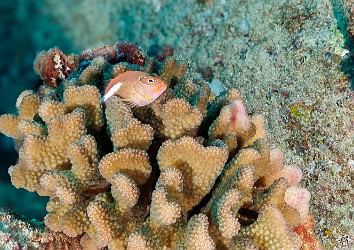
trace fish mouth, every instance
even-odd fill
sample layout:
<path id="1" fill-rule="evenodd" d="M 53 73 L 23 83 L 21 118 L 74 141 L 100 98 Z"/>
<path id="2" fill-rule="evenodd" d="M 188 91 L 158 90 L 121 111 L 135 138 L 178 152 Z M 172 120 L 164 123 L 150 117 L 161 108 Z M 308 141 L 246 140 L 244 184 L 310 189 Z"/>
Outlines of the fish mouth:
<path id="1" fill-rule="evenodd" d="M 163 86 L 166 90 L 167 86 L 168 85 L 161 83 L 163 84 L 159 84 L 155 89 L 155 91 L 157 91 L 161 89 Z"/>

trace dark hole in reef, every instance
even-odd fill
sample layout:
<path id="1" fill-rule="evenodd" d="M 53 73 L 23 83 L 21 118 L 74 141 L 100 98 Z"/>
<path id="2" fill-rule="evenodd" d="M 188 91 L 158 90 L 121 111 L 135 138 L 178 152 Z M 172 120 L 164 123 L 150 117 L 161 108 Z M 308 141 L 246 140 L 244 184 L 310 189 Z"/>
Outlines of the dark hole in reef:
<path id="1" fill-rule="evenodd" d="M 250 210 L 246 208 L 242 208 L 238 210 L 237 217 L 239 220 L 240 224 L 244 226 L 248 226 L 252 224 L 256 221 L 258 217 L 258 213 L 256 211 Z"/>
<path id="2" fill-rule="evenodd" d="M 95 137 L 97 144 L 99 153 L 101 157 L 111 152 L 113 152 L 113 144 L 110 139 L 110 135 L 106 132 L 108 131 L 103 129 L 97 133 L 93 133 L 91 134 Z M 103 126 L 106 127 L 106 124 Z"/>
<path id="3" fill-rule="evenodd" d="M 149 182 L 151 183 L 150 185 L 152 189 L 150 193 L 150 195 L 149 199 L 151 200 L 152 191 L 154 190 L 159 177 L 161 172 L 158 165 L 157 158 L 158 151 L 163 142 L 162 140 L 158 138 L 154 138 L 153 141 L 148 150 L 149 160 L 152 167 L 152 171 Z"/>
<path id="4" fill-rule="evenodd" d="M 202 74 L 203 80 L 204 78 L 207 82 L 211 82 L 211 81 L 214 77 L 213 69 L 212 68 L 208 66 L 209 67 L 198 67 L 197 71 Z"/>
<path id="5" fill-rule="evenodd" d="M 117 56 L 117 60 L 118 64 L 120 62 L 126 62 L 127 61 L 127 57 L 126 54 L 122 53 L 119 53 Z"/>
<path id="6" fill-rule="evenodd" d="M 260 178 L 254 183 L 254 187 L 259 189 L 260 188 L 265 188 L 264 182 L 264 178 L 262 177 Z"/>
<path id="7" fill-rule="evenodd" d="M 205 207 L 210 200 L 212 196 L 212 192 L 213 188 L 198 204 L 199 205 L 197 205 L 190 211 L 189 211 L 188 215 L 188 219 L 190 219 L 193 215 L 198 214 L 202 211 L 200 210 Z"/>
<path id="8" fill-rule="evenodd" d="M 171 80 L 170 81 L 169 88 L 170 88 L 174 89 L 176 85 L 177 84 L 179 79 L 178 78 L 174 76 L 174 78 L 173 76 Z"/>
<path id="9" fill-rule="evenodd" d="M 41 117 L 40 117 L 38 113 L 36 113 L 33 119 L 34 121 L 39 123 L 43 125 L 45 125 L 45 123 Z"/>

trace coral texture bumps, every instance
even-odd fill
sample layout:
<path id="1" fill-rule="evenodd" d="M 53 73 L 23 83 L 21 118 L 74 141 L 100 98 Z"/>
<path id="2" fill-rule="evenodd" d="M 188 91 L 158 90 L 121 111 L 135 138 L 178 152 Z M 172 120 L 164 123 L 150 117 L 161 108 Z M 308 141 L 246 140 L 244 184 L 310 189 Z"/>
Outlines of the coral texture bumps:
<path id="1" fill-rule="evenodd" d="M 188 63 L 173 56 L 162 58 L 147 57 L 136 45 L 124 42 L 113 46 L 108 45 L 87 50 L 80 55 L 71 55 L 77 64 L 74 69 L 72 61 L 57 48 L 41 53 L 35 62 L 35 70 L 45 82 L 35 91 L 26 90 L 19 97 L 16 104 L 18 115 L 1 115 L 0 120 L 0 131 L 14 139 L 19 155 L 18 163 L 8 169 L 14 186 L 50 197 L 44 222 L 49 229 L 79 239 L 83 249 L 99 249 L 106 246 L 110 249 L 301 249 L 321 249 L 321 244 L 313 234 L 313 227 L 306 226 L 311 219 L 308 214 L 310 194 L 305 188 L 298 187 L 303 175 L 299 167 L 285 165 L 283 151 L 268 147 L 263 117 L 258 115 L 248 115 L 241 95 L 236 89 L 229 89 L 214 98 L 207 82 L 188 69 Z M 150 105 L 132 110 L 124 101 L 115 96 L 102 105 L 101 98 L 106 81 L 128 70 L 139 70 L 158 75 L 168 84 L 168 89 Z M 60 64 L 60 69 L 70 68 L 70 72 L 54 74 L 53 69 Z M 119 58 L 115 53 L 117 49 L 126 56 Z"/>

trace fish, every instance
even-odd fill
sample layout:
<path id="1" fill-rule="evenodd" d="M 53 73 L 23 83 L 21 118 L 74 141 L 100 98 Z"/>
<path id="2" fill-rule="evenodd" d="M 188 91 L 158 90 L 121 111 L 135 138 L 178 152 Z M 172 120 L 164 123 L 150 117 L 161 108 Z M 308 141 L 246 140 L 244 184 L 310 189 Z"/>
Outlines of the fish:
<path id="1" fill-rule="evenodd" d="M 145 106 L 151 103 L 159 97 L 167 88 L 167 84 L 161 79 L 157 76 L 151 75 L 148 73 L 140 71 L 127 71 L 110 80 L 105 90 L 104 95 L 101 100 L 104 103 L 106 103 L 108 99 L 115 95 L 119 96 L 120 98 L 132 108 Z"/>

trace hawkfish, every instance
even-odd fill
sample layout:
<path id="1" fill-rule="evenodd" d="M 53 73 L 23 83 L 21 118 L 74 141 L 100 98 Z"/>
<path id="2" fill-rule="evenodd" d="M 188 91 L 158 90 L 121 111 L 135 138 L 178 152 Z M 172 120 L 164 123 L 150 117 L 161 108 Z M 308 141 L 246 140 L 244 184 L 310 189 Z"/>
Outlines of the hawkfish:
<path id="1" fill-rule="evenodd" d="M 119 96 L 120 98 L 132 108 L 145 106 L 151 103 L 159 97 L 167 88 L 167 84 L 163 80 L 156 76 L 153 76 L 145 72 L 139 71 L 127 71 L 112 79 L 111 79 L 107 86 L 105 90 L 104 95 L 101 100 L 104 104 L 111 97 L 115 95 Z"/>

